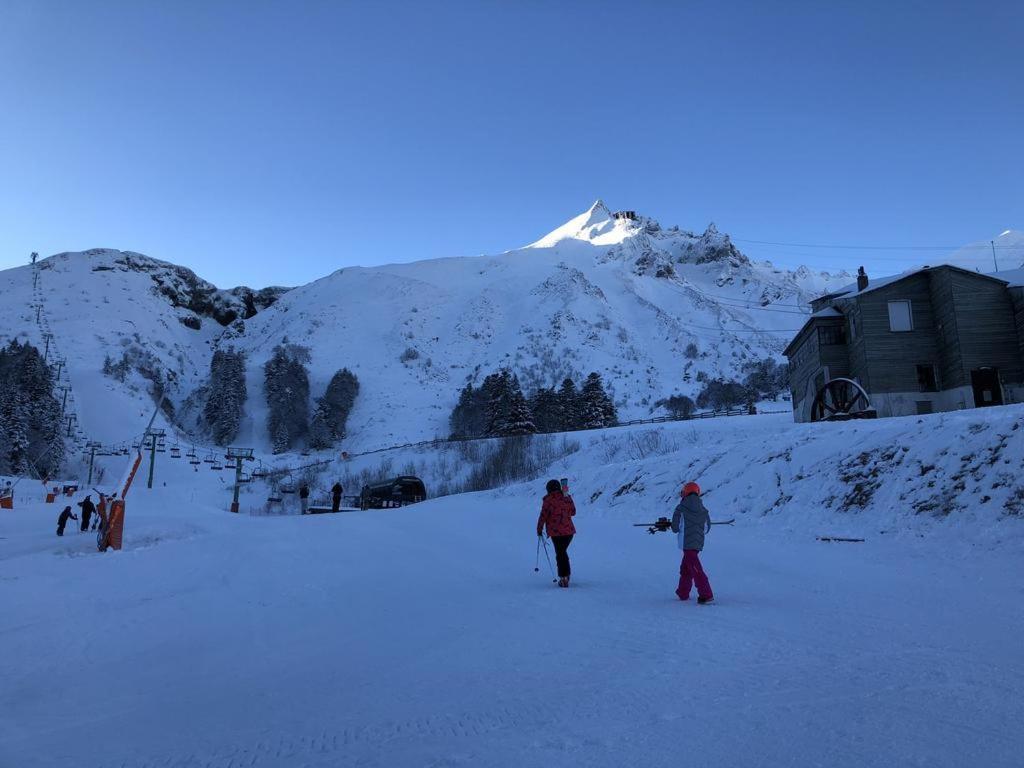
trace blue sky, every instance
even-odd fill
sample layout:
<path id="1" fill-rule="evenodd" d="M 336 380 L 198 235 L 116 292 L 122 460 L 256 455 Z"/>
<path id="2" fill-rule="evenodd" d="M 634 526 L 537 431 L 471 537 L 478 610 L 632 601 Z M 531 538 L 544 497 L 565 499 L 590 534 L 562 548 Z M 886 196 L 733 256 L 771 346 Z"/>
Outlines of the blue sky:
<path id="1" fill-rule="evenodd" d="M 1024 227 L 1024 3 L 863 2 L 853 3 L 574 2 L 370 3 L 312 2 L 5 2 L 0 16 L 0 268 L 22 263 L 33 249 L 43 254 L 101 246 L 135 250 L 186 265 L 219 284 L 299 284 L 343 266 L 503 251 L 530 242 L 603 197 L 611 208 L 632 208 L 668 224 L 701 231 L 712 220 L 751 256 L 830 269 L 866 263 L 874 272 L 891 272 L 920 259 L 916 252 L 757 245 L 748 239 L 788 243 L 953 246 Z"/>

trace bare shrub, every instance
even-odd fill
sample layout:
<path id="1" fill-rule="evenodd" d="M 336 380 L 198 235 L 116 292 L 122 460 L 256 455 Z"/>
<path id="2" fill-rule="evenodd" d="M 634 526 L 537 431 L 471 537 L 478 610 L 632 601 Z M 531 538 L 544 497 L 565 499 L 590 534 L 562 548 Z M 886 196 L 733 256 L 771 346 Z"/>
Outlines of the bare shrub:
<path id="1" fill-rule="evenodd" d="M 637 461 L 642 460 L 650 456 L 659 456 L 678 451 L 678 444 L 673 440 L 666 438 L 662 429 L 630 433 L 625 447 L 627 455 L 631 460 Z"/>

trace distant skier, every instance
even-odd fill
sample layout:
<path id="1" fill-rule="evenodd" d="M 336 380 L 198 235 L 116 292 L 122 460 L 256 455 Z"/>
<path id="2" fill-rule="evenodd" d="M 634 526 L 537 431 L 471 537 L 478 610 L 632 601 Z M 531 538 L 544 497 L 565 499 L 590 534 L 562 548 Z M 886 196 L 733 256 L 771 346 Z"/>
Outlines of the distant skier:
<path id="1" fill-rule="evenodd" d="M 301 510 L 301 514 L 305 515 L 307 513 L 309 493 L 310 493 L 308 486 L 304 483 L 300 486 L 299 495 Z"/>
<path id="2" fill-rule="evenodd" d="M 332 512 L 339 512 L 343 491 L 343 486 L 337 481 L 331 489 L 332 497 Z"/>
<path id="3" fill-rule="evenodd" d="M 59 536 L 63 536 L 66 525 L 69 519 L 78 520 L 78 517 L 73 514 L 70 506 L 66 506 L 64 510 L 60 514 L 58 518 L 56 533 Z"/>
<path id="4" fill-rule="evenodd" d="M 569 586 L 571 573 L 570 562 L 567 551 L 576 531 L 572 519 L 576 512 L 573 499 L 562 491 L 562 487 L 558 480 L 551 479 L 546 485 L 546 491 L 536 528 L 538 537 L 542 536 L 545 528 L 553 543 L 555 549 L 559 586 L 564 588 Z"/>
<path id="5" fill-rule="evenodd" d="M 711 527 L 710 516 L 701 499 L 699 485 L 694 482 L 688 482 L 683 486 L 681 503 L 675 508 L 672 520 L 671 529 L 678 537 L 679 548 L 684 552 L 680 568 L 680 577 L 676 593 L 680 600 L 688 600 L 692 585 L 696 584 L 699 605 L 713 601 L 713 592 L 708 578 L 702 567 L 699 554 L 703 548 L 705 536 Z"/>
<path id="6" fill-rule="evenodd" d="M 91 495 L 87 495 L 83 501 L 77 504 L 81 509 L 81 524 L 80 528 L 82 532 L 87 532 L 89 529 L 89 524 L 91 516 L 95 511 L 95 506 L 91 499 Z"/>

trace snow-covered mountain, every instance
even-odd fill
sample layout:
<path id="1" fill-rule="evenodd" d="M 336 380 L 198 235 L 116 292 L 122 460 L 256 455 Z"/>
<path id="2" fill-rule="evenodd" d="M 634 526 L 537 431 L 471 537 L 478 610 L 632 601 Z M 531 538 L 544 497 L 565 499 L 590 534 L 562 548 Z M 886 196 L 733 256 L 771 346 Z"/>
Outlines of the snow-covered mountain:
<path id="1" fill-rule="evenodd" d="M 989 241 L 980 241 L 967 244 L 945 258 L 940 259 L 940 263 L 946 263 L 985 273 L 1014 270 L 1024 267 L 1024 232 L 1008 229 Z"/>
<path id="2" fill-rule="evenodd" d="M 195 418 L 213 349 L 232 346 L 247 353 L 248 404 L 238 444 L 266 447 L 262 369 L 276 345 L 286 342 L 309 347 L 312 397 L 320 396 L 334 371 L 345 366 L 356 372 L 363 387 L 349 422 L 349 447 L 353 449 L 446 434 L 448 415 L 462 386 L 502 366 L 512 366 L 527 389 L 601 371 L 624 419 L 652 414 L 656 401 L 676 393 L 695 395 L 703 377 L 738 377 L 745 362 L 778 354 L 803 321 L 808 299 L 849 282 L 850 275 L 781 270 L 749 259 L 712 225 L 699 235 L 628 212 L 613 213 L 599 201 L 588 210 L 526 247 L 491 256 L 439 259 L 371 268 L 345 268 L 295 289 L 219 290 L 183 268 L 134 253 L 100 249 L 59 255 L 0 273 L 0 288 L 7 299 L 0 308 L 0 336 L 20 336 L 38 342 L 47 330 L 65 358 L 84 433 L 95 439 L 114 443 L 138 433 L 152 407 L 151 382 L 159 373 L 174 411 L 167 420 L 202 439 Z M 131 362 L 123 382 L 102 372 L 106 359 Z M 33 269 L 38 270 L 38 290 L 33 294 Z M 34 304 L 42 304 L 38 325 Z"/>

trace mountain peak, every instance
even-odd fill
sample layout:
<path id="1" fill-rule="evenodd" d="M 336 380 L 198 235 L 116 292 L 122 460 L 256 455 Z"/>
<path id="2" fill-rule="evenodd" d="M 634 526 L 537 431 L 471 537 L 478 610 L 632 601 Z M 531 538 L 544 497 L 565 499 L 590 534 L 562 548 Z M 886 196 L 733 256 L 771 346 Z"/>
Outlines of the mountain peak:
<path id="1" fill-rule="evenodd" d="M 611 245 L 619 243 L 635 231 L 635 222 L 629 219 L 615 217 L 601 199 L 597 199 L 588 210 L 576 216 L 527 247 L 532 248 L 552 247 L 564 240 L 580 240 L 596 245 Z"/>

